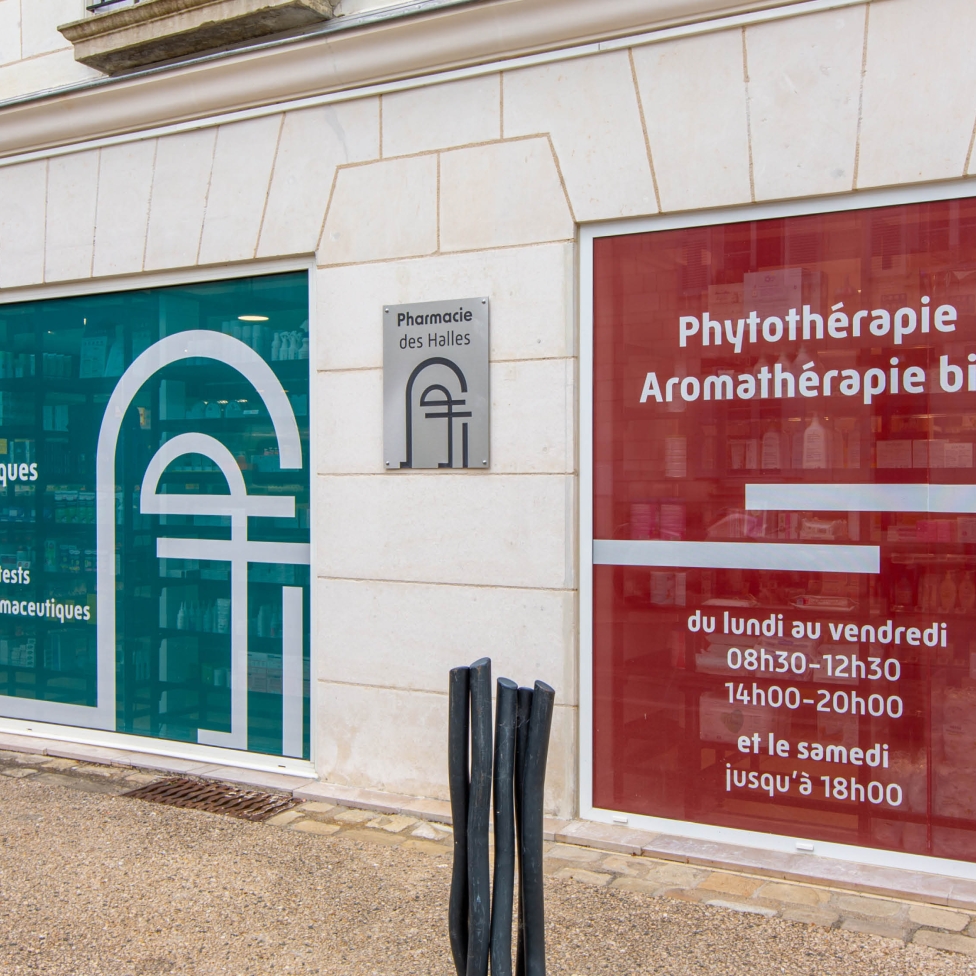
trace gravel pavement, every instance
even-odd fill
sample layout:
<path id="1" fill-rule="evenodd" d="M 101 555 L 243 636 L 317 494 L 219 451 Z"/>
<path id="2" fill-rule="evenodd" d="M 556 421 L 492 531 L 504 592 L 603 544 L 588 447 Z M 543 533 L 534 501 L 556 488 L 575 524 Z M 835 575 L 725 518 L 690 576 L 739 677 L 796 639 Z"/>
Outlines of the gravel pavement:
<path id="1" fill-rule="evenodd" d="M 0 973 L 70 976 L 119 976 L 167 973 L 248 976 L 295 973 L 353 976 L 451 976 L 445 924 L 450 855 L 271 827 L 109 795 L 118 788 L 93 776 L 85 785 L 49 767 L 39 775 L 0 776 Z M 788 974 L 792 976 L 904 976 L 976 974 L 976 962 L 967 957 L 885 939 L 551 877 L 547 881 L 549 972 L 555 976 L 585 976 Z"/>

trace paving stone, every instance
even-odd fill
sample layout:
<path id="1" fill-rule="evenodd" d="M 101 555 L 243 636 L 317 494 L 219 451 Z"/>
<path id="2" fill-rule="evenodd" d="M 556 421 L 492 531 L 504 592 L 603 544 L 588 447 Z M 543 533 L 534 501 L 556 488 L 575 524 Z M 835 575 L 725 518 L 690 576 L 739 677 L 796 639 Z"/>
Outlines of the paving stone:
<path id="1" fill-rule="evenodd" d="M 309 813 L 325 813 L 337 809 L 335 804 L 319 801 L 307 801 L 301 805 L 301 811 Z"/>
<path id="2" fill-rule="evenodd" d="M 443 827 L 435 826 L 425 822 L 421 822 L 411 833 L 412 837 L 433 841 L 442 841 L 451 838 L 452 832 Z"/>
<path id="3" fill-rule="evenodd" d="M 641 878 L 629 876 L 616 876 L 611 883 L 612 887 L 626 890 L 639 892 L 652 895 L 656 895 L 661 889 L 661 885 L 656 882 L 646 880 Z"/>
<path id="4" fill-rule="evenodd" d="M 571 866 L 567 866 L 561 868 L 553 874 L 554 877 L 566 880 L 575 880 L 588 884 L 598 886 L 607 886 L 613 879 L 613 875 L 588 870 L 583 868 Z"/>
<path id="5" fill-rule="evenodd" d="M 616 874 L 642 878 L 647 877 L 648 865 L 645 858 L 616 855 L 610 855 L 600 862 L 601 867 Z"/>
<path id="6" fill-rule="evenodd" d="M 400 845 L 403 849 L 419 851 L 430 854 L 446 855 L 450 854 L 450 847 L 427 840 L 410 838 L 406 840 Z"/>
<path id="7" fill-rule="evenodd" d="M 599 851 L 558 843 L 552 845 L 545 853 L 546 858 L 574 861 L 580 863 L 594 863 L 600 861 L 605 856 Z"/>
<path id="8" fill-rule="evenodd" d="M 888 938 L 907 941 L 911 930 L 906 926 L 877 919 L 845 918 L 841 923 L 840 928 L 848 931 Z"/>
<path id="9" fill-rule="evenodd" d="M 829 892 L 811 887 L 774 882 L 765 884 L 756 892 L 757 896 L 771 900 L 811 906 L 818 906 L 827 902 L 830 897 Z"/>
<path id="10" fill-rule="evenodd" d="M 673 862 L 653 861 L 649 864 L 645 874 L 647 880 L 654 881 L 661 885 L 680 887 L 695 887 L 709 872 L 694 868 L 689 865 Z"/>
<path id="11" fill-rule="evenodd" d="M 149 773 L 135 772 L 127 774 L 124 778 L 127 783 L 139 785 L 146 785 L 159 779 L 158 775 Z"/>
<path id="12" fill-rule="evenodd" d="M 64 770 L 69 769 L 78 765 L 76 760 L 55 757 L 51 758 L 42 759 L 43 767 L 48 770 Z"/>
<path id="13" fill-rule="evenodd" d="M 361 841 L 370 844 L 375 844 L 390 846 L 397 846 L 404 842 L 402 835 L 388 833 L 375 830 L 344 830 L 340 836 L 347 839 Z"/>
<path id="14" fill-rule="evenodd" d="M 758 888 L 764 883 L 758 879 L 738 875 L 719 872 L 714 872 L 697 886 L 702 889 L 748 897 L 756 892 Z"/>
<path id="15" fill-rule="evenodd" d="M 104 778 L 114 778 L 117 771 L 109 767 L 102 767 L 83 764 L 73 766 L 70 771 L 82 775 L 92 775 Z"/>
<path id="16" fill-rule="evenodd" d="M 948 930 L 952 932 L 962 932 L 971 921 L 970 915 L 924 905 L 912 905 L 909 910 L 909 917 L 912 922 L 928 927 Z"/>
<path id="17" fill-rule="evenodd" d="M 331 835 L 339 832 L 341 828 L 334 824 L 327 824 L 316 821 L 308 820 L 303 820 L 292 825 L 290 829 L 310 833 L 324 835 Z"/>
<path id="18" fill-rule="evenodd" d="M 415 818 L 398 815 L 378 817 L 366 823 L 367 828 L 381 829 L 391 833 L 398 833 L 410 826 L 414 825 L 418 822 Z"/>
<path id="19" fill-rule="evenodd" d="M 48 760 L 44 755 L 27 753 L 9 753 L 3 757 L 3 761 L 12 762 L 21 765 L 30 765 L 34 766 L 47 764 Z"/>
<path id="20" fill-rule="evenodd" d="M 775 917 L 779 912 L 775 909 L 745 902 L 739 902 L 723 899 L 710 899 L 704 903 L 711 907 L 728 909 L 742 913 L 760 915 L 769 918 Z"/>
<path id="21" fill-rule="evenodd" d="M 358 809 L 344 809 L 342 812 L 335 815 L 334 819 L 342 823 L 364 823 L 375 818 L 375 812 Z"/>
<path id="22" fill-rule="evenodd" d="M 849 912 L 857 914 L 880 918 L 891 917 L 897 914 L 902 910 L 903 906 L 898 902 L 856 895 L 845 895 L 836 896 L 834 903 L 839 910 L 845 914 Z"/>
<path id="23" fill-rule="evenodd" d="M 928 946 L 933 948 L 976 956 L 976 939 L 960 935 L 943 933 L 921 928 L 915 933 L 914 940 L 917 944 Z"/>
<path id="24" fill-rule="evenodd" d="M 270 818 L 264 822 L 274 826 L 284 826 L 300 818 L 303 815 L 298 811 L 293 809 L 285 811 Z"/>
<path id="25" fill-rule="evenodd" d="M 838 922 L 839 916 L 836 912 L 824 908 L 792 907 L 782 910 L 782 917 L 792 921 L 807 924 L 813 924 L 829 928 Z"/>
<path id="26" fill-rule="evenodd" d="M 15 768 L 4 769 L 0 770 L 3 775 L 13 778 L 21 778 L 33 775 L 39 771 L 37 769 L 29 767 L 13 767 Z"/>

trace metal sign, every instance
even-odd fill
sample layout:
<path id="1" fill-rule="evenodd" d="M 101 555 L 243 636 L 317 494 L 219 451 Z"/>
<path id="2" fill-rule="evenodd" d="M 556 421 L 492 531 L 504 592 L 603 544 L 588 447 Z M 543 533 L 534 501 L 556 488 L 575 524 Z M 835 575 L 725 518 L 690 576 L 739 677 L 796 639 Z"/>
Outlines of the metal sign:
<path id="1" fill-rule="evenodd" d="M 490 425 L 489 368 L 489 303 L 487 297 L 461 300 L 384 306 L 384 448 L 386 469 L 393 470 L 405 468 L 489 468 Z"/>

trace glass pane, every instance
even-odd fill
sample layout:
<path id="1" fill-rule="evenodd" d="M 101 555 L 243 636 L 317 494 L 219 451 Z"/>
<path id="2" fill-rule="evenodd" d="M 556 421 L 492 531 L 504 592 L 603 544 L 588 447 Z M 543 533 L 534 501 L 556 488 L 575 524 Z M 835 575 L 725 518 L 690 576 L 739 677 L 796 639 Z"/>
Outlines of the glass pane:
<path id="1" fill-rule="evenodd" d="M 307 275 L 301 273 L 142 291 L 0 306 L 0 694 L 0 714 L 25 715 L 11 698 L 36 700 L 33 718 L 60 720 L 40 702 L 92 707 L 98 705 L 98 565 L 115 584 L 115 727 L 117 731 L 280 754 L 308 756 L 309 541 L 308 399 L 309 391 Z M 290 430 L 299 449 L 297 463 L 283 468 L 282 435 Z M 99 540 L 99 525 L 110 531 L 109 544 Z M 107 479 L 99 496 L 99 460 Z"/>
<path id="2" fill-rule="evenodd" d="M 976 430 L 976 202 L 963 200 L 603 238 L 595 243 L 594 582 L 594 797 L 597 806 L 675 819 L 969 860 L 976 858 L 976 640 L 976 490 L 973 486 Z"/>

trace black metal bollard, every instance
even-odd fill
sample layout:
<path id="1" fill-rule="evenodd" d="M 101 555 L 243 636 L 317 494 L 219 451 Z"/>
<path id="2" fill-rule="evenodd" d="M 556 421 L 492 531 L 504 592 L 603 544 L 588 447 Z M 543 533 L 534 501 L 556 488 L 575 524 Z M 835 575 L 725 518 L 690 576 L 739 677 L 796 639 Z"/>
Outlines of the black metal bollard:
<path id="1" fill-rule="evenodd" d="M 487 976 L 490 957 L 492 976 L 512 976 L 511 943 L 515 861 L 517 857 L 519 890 L 516 976 L 545 976 L 543 861 L 543 806 L 546 763 L 554 701 L 554 689 L 537 680 L 534 689 L 519 688 L 507 678 L 497 680 L 496 732 L 493 749 L 491 698 L 491 661 L 485 657 L 469 667 L 451 670 L 449 705 L 449 779 L 454 831 L 454 856 L 449 913 L 450 942 L 457 976 Z M 488 831 L 494 781 L 495 862 L 494 891 L 489 866 Z"/>
<path id="2" fill-rule="evenodd" d="M 490 875 L 488 833 L 491 803 L 493 735 L 492 728 L 491 661 L 484 657 L 470 667 L 471 711 L 471 784 L 469 798 L 467 833 L 468 885 L 468 948 L 466 976 L 487 976 L 490 944 Z"/>
<path id="3" fill-rule="evenodd" d="M 521 891 L 524 902 L 523 916 L 525 976 L 545 976 L 546 969 L 544 919 L 543 828 L 545 772 L 553 711 L 555 692 L 550 686 L 537 680 L 533 690 L 527 746 L 523 771 L 522 798 L 522 830 L 520 839 L 522 880 Z"/>
<path id="4" fill-rule="evenodd" d="M 453 826 L 453 866 L 449 908 L 449 935 L 457 976 L 466 976 L 468 944 L 468 896 L 467 829 L 469 793 L 469 667 L 451 669 L 449 689 L 449 722 L 448 767 Z"/>
<path id="5" fill-rule="evenodd" d="M 518 685 L 509 679 L 502 677 L 497 680 L 496 700 L 493 807 L 494 819 L 495 859 L 492 899 L 490 960 L 492 976 L 512 976 L 512 961 L 511 948 L 515 855 L 514 776 Z"/>
<path id="6" fill-rule="evenodd" d="M 517 931 L 516 976 L 525 976 L 525 960 L 524 909 L 525 905 L 524 880 L 523 816 L 524 810 L 524 773 L 533 695 L 532 689 L 520 687 L 517 695 L 516 744 L 514 795 L 518 842 L 517 846 L 519 890 Z"/>

